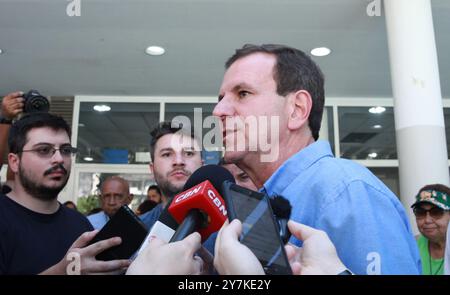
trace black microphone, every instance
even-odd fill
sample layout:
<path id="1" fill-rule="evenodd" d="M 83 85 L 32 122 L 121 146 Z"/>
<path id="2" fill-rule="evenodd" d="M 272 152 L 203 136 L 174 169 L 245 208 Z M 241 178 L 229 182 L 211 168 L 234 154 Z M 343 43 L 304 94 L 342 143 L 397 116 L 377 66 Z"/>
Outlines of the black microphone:
<path id="1" fill-rule="evenodd" d="M 291 234 L 288 228 L 287 224 L 290 218 L 292 207 L 289 201 L 285 198 L 276 194 L 274 197 L 270 198 L 270 203 L 274 214 L 278 223 L 280 232 L 279 233 L 282 240 L 285 245 L 288 242 Z"/>
<path id="2" fill-rule="evenodd" d="M 198 231 L 202 237 L 202 241 L 205 241 L 211 233 L 218 231 L 226 219 L 227 213 L 222 195 L 222 183 L 225 181 L 235 182 L 234 178 L 228 170 L 218 165 L 207 165 L 200 168 L 193 173 L 186 183 L 185 188 L 189 187 L 181 193 L 175 196 L 168 210 L 173 217 L 180 223 L 180 225 L 170 240 L 172 242 L 178 241 L 183 239 L 194 231 Z"/>

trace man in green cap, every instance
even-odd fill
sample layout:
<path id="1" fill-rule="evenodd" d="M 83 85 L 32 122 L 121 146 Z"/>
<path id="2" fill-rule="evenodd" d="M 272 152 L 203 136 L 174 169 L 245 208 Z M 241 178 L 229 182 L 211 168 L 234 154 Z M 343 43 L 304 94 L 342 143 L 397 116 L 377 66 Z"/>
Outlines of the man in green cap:
<path id="1" fill-rule="evenodd" d="M 416 201 L 412 206 L 415 215 L 418 228 L 421 234 L 417 241 L 422 262 L 422 274 L 427 275 L 442 275 L 444 270 L 444 255 L 446 243 L 446 235 L 447 229 L 450 219 L 450 188 L 442 184 L 426 185 L 420 189 L 416 197 Z"/>

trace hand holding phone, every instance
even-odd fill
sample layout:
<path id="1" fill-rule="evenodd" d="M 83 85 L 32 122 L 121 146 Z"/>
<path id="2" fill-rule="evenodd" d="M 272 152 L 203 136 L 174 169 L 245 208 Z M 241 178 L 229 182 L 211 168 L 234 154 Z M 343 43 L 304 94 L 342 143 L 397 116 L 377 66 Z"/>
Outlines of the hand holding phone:
<path id="1" fill-rule="evenodd" d="M 128 206 L 124 205 L 117 212 L 91 241 L 90 244 L 113 237 L 119 237 L 123 240 L 120 245 L 110 248 L 100 253 L 96 257 L 96 259 L 106 261 L 120 259 L 128 259 L 137 251 L 144 240 L 148 232 L 147 228 Z"/>
<path id="2" fill-rule="evenodd" d="M 230 182 L 224 182 L 224 197 L 227 207 L 227 211 L 230 222 L 237 217 L 242 223 L 242 233 L 239 240 L 253 252 L 263 266 L 264 270 L 267 274 L 293 274 L 284 249 L 284 245 L 280 237 L 280 231 L 277 223 L 274 217 L 268 196 L 264 194 L 247 189 Z"/>

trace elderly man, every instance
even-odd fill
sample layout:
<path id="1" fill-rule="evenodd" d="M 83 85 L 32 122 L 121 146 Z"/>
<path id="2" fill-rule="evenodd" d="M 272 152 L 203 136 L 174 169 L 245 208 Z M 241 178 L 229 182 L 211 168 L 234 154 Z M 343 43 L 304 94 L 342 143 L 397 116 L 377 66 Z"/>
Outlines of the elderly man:
<path id="1" fill-rule="evenodd" d="M 118 210 L 124 205 L 129 205 L 131 202 L 133 197 L 130 195 L 128 182 L 124 179 L 120 177 L 116 176 L 111 176 L 113 177 L 106 178 L 101 185 L 100 194 L 99 198 L 100 200 L 102 211 L 92 215 L 88 216 L 88 219 L 94 228 L 95 229 L 101 229 Z"/>

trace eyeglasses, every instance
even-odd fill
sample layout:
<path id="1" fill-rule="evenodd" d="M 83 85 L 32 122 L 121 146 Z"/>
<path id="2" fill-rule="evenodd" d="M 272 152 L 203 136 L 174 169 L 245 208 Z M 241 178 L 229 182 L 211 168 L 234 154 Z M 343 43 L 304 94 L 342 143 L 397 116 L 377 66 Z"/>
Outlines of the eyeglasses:
<path id="1" fill-rule="evenodd" d="M 37 154 L 39 156 L 43 158 L 50 158 L 58 151 L 60 152 L 61 156 L 65 157 L 69 157 L 76 154 L 78 150 L 70 145 L 66 144 L 68 145 L 63 145 L 58 148 L 53 147 L 55 146 L 49 145 L 41 145 L 33 149 L 27 150 L 23 150 L 20 152 L 33 152 Z"/>
<path id="2" fill-rule="evenodd" d="M 438 207 L 434 207 L 428 210 L 421 207 L 416 207 L 413 209 L 414 215 L 415 213 L 416 218 L 425 218 L 428 212 L 432 218 L 437 219 L 441 218 L 444 215 L 445 211 L 444 209 Z"/>

